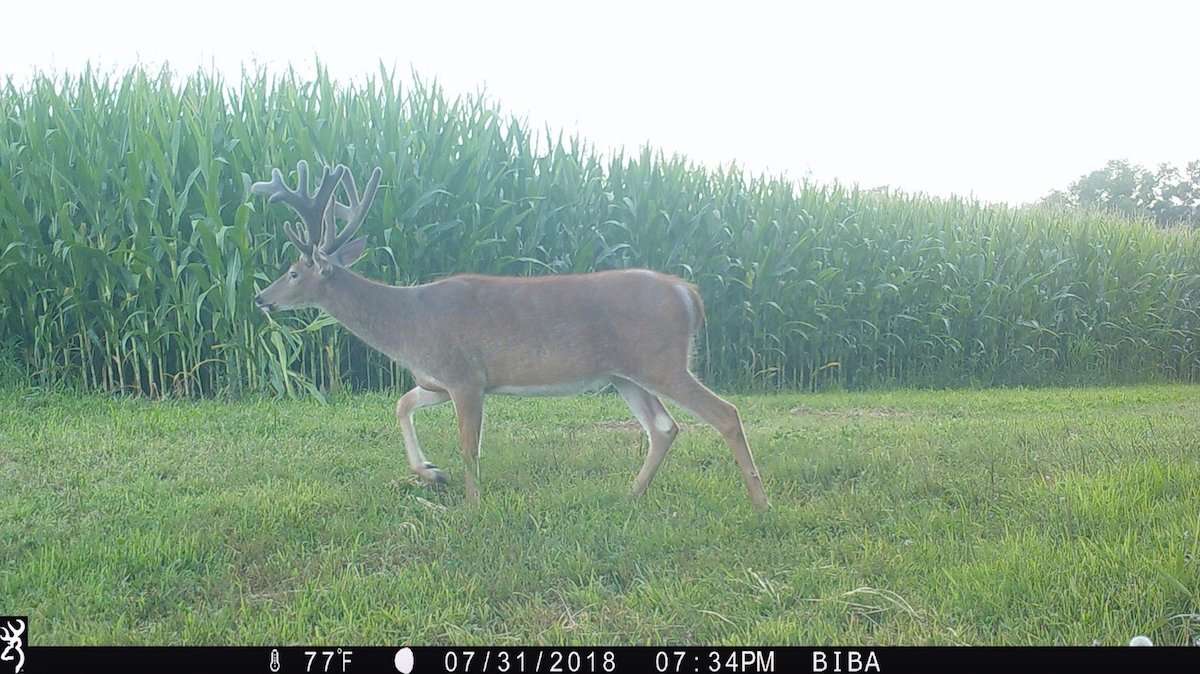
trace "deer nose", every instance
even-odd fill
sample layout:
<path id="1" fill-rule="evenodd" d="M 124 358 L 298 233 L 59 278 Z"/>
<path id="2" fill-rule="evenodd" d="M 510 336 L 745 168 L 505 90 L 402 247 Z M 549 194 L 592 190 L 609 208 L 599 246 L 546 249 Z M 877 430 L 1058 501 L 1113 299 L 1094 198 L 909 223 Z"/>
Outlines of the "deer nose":
<path id="1" fill-rule="evenodd" d="M 257 295 L 254 300 L 256 306 L 265 312 L 270 312 L 273 308 L 274 305 L 267 302 L 263 299 L 261 295 Z"/>

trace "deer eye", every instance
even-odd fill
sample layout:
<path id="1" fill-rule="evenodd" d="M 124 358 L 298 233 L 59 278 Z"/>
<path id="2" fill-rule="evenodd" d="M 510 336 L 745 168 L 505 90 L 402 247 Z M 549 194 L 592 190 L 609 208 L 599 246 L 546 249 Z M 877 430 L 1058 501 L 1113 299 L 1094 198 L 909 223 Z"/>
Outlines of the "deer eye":
<path id="1" fill-rule="evenodd" d="M 294 280 L 298 278 L 299 274 L 294 270 L 289 270 L 288 275 L 290 279 Z"/>

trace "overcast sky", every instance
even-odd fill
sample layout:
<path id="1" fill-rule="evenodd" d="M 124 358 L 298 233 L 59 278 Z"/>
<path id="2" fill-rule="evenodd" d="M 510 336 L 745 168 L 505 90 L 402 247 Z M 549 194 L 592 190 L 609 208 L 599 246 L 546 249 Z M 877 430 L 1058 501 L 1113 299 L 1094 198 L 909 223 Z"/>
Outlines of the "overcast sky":
<path id="1" fill-rule="evenodd" d="M 972 194 L 986 200 L 1031 201 L 1116 157 L 1150 165 L 1200 159 L 1200 2 L 763 2 L 736 0 L 720 3 L 607 0 L 596 2 L 502 0 L 474 3 L 396 0 L 366 10 L 367 3 L 243 2 L 6 2 L 0 52 L 0 73 L 22 79 L 34 70 L 77 71 L 88 61 L 106 68 L 167 62 L 182 72 L 204 65 L 237 74 L 242 63 L 309 68 L 317 53 L 336 77 L 349 78 L 376 71 L 380 61 L 439 80 L 451 92 L 486 90 L 508 111 L 589 138 L 602 148 L 651 144 L 708 163 L 736 161 L 750 169 L 940 194 Z"/>

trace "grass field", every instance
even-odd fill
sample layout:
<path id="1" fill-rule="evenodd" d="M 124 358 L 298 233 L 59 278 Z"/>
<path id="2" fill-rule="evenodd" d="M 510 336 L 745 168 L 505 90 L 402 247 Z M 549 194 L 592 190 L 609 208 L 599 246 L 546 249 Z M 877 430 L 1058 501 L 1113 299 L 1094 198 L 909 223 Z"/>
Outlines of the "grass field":
<path id="1" fill-rule="evenodd" d="M 1156 386 L 1135 388 L 871 393 L 737 397 L 774 508 L 763 516 L 752 512 L 730 454 L 713 431 L 678 413 L 684 431 L 644 500 L 625 496 L 645 447 L 619 397 L 606 395 L 569 399 L 489 399 L 483 451 L 482 506 L 465 505 L 449 406 L 419 412 L 417 423 L 427 454 L 451 473 L 451 488 L 436 493 L 410 479 L 389 398 L 379 395 L 343 397 L 328 405 L 299 401 L 202 402 L 125 400 L 10 389 L 0 397 L 0 599 L 4 613 L 30 614 L 33 644 L 410 643 L 668 643 L 1121 644 L 1146 633 L 1158 644 L 1185 644 L 1200 635 L 1200 387 Z"/>

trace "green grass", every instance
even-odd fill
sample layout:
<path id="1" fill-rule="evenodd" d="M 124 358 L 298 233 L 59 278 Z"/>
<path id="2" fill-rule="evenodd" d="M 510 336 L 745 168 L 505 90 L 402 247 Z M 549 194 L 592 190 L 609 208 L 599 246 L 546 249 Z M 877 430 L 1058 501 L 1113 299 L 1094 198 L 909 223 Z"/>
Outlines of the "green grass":
<path id="1" fill-rule="evenodd" d="M 637 503 L 625 495 L 641 459 L 642 445 L 620 398 L 532 399 L 490 398 L 484 439 L 481 507 L 465 505 L 450 408 L 424 410 L 417 422 L 429 458 L 451 470 L 452 485 L 439 494 L 409 478 L 390 398 L 376 394 L 336 398 L 330 406 L 307 401 L 148 401 L 9 390 L 0 394 L 0 596 L 6 613 L 29 614 L 36 644 L 407 643 L 751 643 L 1122 644 L 1139 633 L 1161 644 L 1185 644 L 1200 636 L 1200 388 L 1178 385 L 1133 388 L 737 396 L 774 508 L 761 517 L 751 510 L 732 458 L 715 433 L 681 415 L 684 431 L 647 496 Z"/>

